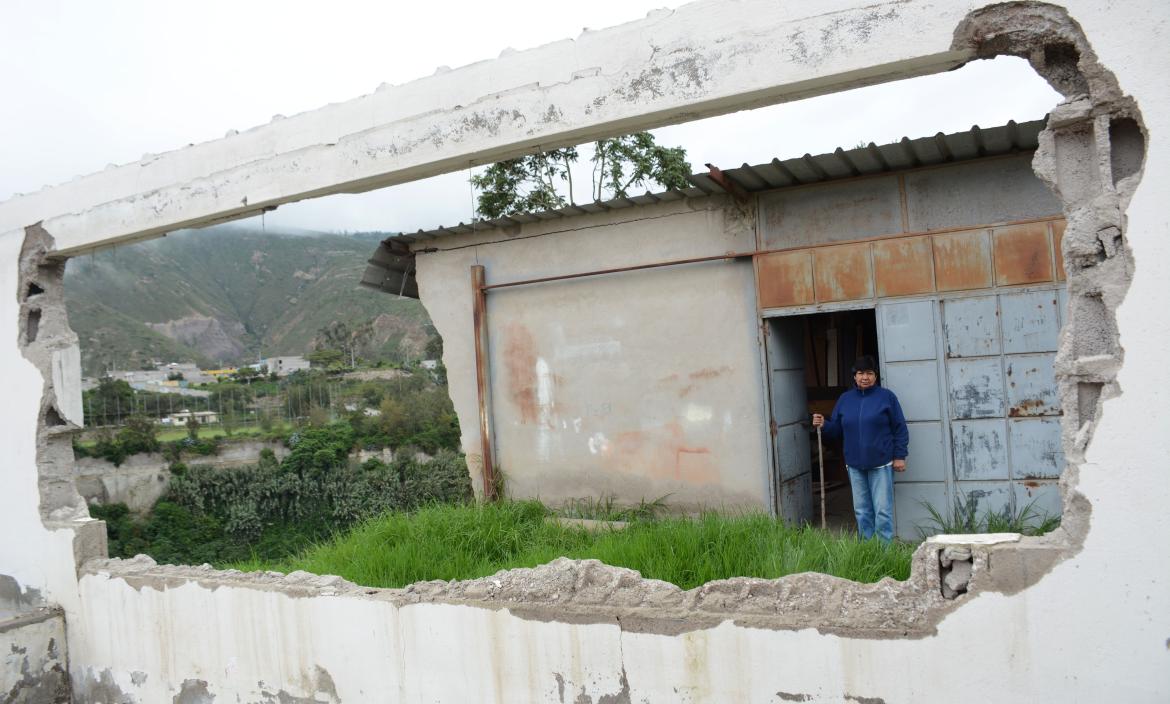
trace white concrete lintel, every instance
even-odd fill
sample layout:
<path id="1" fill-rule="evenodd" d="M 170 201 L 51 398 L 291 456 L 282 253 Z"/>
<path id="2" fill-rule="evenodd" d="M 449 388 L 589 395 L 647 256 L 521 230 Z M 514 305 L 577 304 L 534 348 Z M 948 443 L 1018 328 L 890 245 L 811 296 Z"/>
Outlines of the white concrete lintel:
<path id="1" fill-rule="evenodd" d="M 637 21 L 460 68 L 273 122 L 241 133 L 112 168 L 0 204 L 0 233 L 43 221 L 62 254 L 70 255 L 108 244 L 150 237 L 170 230 L 259 214 L 263 208 L 330 193 L 367 191 L 515 156 L 530 150 L 586 142 L 597 138 L 952 68 L 971 58 L 966 51 L 952 51 L 948 43 L 954 29 L 971 7 L 966 3 L 905 0 L 857 6 L 845 0 L 814 3 L 714 0 L 654 14 Z"/>

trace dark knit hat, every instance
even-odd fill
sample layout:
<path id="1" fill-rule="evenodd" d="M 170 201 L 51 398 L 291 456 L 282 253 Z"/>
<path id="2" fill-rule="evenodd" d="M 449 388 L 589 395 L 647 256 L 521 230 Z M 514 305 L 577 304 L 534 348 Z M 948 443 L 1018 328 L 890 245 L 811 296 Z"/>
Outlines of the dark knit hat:
<path id="1" fill-rule="evenodd" d="M 873 371 L 876 373 L 878 366 L 875 359 L 869 355 L 864 355 L 857 358 L 853 366 L 853 373 L 865 371 Z"/>

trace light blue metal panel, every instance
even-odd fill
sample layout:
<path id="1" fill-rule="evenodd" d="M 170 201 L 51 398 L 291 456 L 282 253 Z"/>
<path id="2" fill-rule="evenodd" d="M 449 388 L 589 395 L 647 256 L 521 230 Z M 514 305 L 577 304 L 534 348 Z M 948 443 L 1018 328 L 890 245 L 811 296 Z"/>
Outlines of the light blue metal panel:
<path id="1" fill-rule="evenodd" d="M 1008 415 L 1012 417 L 1019 417 L 1059 415 L 1061 411 L 1059 395 L 1054 372 L 1054 357 L 1051 353 L 1037 355 L 1016 355 L 1006 356 L 1004 360 L 1007 385 Z"/>
<path id="2" fill-rule="evenodd" d="M 788 523 L 799 524 L 807 523 L 813 518 L 813 504 L 811 484 L 811 474 L 807 472 L 784 482 L 780 486 L 780 514 Z"/>
<path id="3" fill-rule="evenodd" d="M 890 362 L 935 359 L 937 351 L 933 310 L 935 303 L 931 301 L 912 301 L 896 303 L 882 303 L 878 304 L 879 324 L 882 329 L 881 340 L 883 361 Z"/>
<path id="4" fill-rule="evenodd" d="M 1012 462 L 1011 476 L 1016 479 L 1058 478 L 1063 470 L 1065 462 L 1062 446 L 1060 421 L 1056 418 L 1030 418 L 1009 420 L 1009 431 Z"/>
<path id="5" fill-rule="evenodd" d="M 1040 481 L 1030 480 L 1013 482 L 1017 511 L 1022 512 L 1028 507 L 1037 516 L 1031 523 L 1036 526 L 1046 517 L 1056 517 L 1062 515 L 1062 502 L 1058 481 Z"/>
<path id="6" fill-rule="evenodd" d="M 1068 303 L 1068 293 L 1067 286 L 1062 286 L 1058 291 L 1058 308 L 1060 324 L 1063 326 L 1067 319 Z"/>
<path id="7" fill-rule="evenodd" d="M 982 297 L 949 299 L 943 302 L 943 316 L 947 357 L 968 357 L 1000 354 L 999 326 L 996 296 Z"/>
<path id="8" fill-rule="evenodd" d="M 803 370 L 805 365 L 804 354 L 804 324 L 801 318 L 795 317 L 772 318 L 769 322 L 770 337 L 769 346 L 770 365 L 773 370 Z"/>
<path id="9" fill-rule="evenodd" d="M 978 420 L 955 421 L 952 425 L 952 447 L 956 477 L 961 480 L 980 480 L 1007 479 L 1009 475 L 1007 454 L 1008 436 L 1005 420 L 1000 419 Z"/>
<path id="10" fill-rule="evenodd" d="M 995 358 L 950 360 L 947 364 L 948 385 L 950 396 L 951 416 L 955 419 L 966 419 L 1003 417 L 1005 413 L 1003 375 L 1000 357 Z"/>
<path id="11" fill-rule="evenodd" d="M 772 372 L 773 408 L 773 416 L 776 423 L 781 426 L 808 420 L 804 374 L 803 370 L 790 370 Z"/>
<path id="12" fill-rule="evenodd" d="M 943 445 L 942 426 L 941 422 L 909 422 L 909 454 L 906 471 L 894 473 L 895 482 L 944 481 L 946 474 L 946 459 Z"/>
<path id="13" fill-rule="evenodd" d="M 905 540 L 919 540 L 924 535 L 929 536 L 938 532 L 937 525 L 932 524 L 927 506 L 932 507 L 941 514 L 947 515 L 948 509 L 945 484 L 941 482 L 930 482 L 926 483 L 902 483 L 895 486 L 895 531 L 897 536 Z"/>
<path id="14" fill-rule="evenodd" d="M 932 360 L 917 362 L 886 363 L 883 384 L 897 395 L 906 419 L 910 421 L 939 420 L 942 416 L 940 407 L 941 401 L 938 388 L 937 363 Z"/>
<path id="15" fill-rule="evenodd" d="M 965 507 L 973 505 L 977 519 L 981 521 L 991 513 L 1002 514 L 1010 509 L 1013 496 L 1013 490 L 1010 482 L 1000 481 L 963 481 L 955 483 L 955 491 L 958 502 Z"/>
<path id="16" fill-rule="evenodd" d="M 1005 354 L 1045 352 L 1051 352 L 1057 349 L 1060 320 L 1057 309 L 1059 296 L 1057 290 L 1003 294 L 1000 299 L 1002 317 L 1003 349 Z"/>
<path id="17" fill-rule="evenodd" d="M 804 368 L 804 324 L 799 318 L 773 318 L 769 323 L 769 363 L 771 370 L 772 400 L 772 417 L 776 424 L 774 454 L 777 465 L 774 479 L 777 483 L 776 508 L 778 515 L 791 522 L 797 523 L 807 521 L 811 510 L 811 458 L 808 445 L 808 416 Z M 801 497 L 795 492 L 805 492 Z"/>
<path id="18" fill-rule="evenodd" d="M 776 442 L 776 449 L 780 467 L 780 476 L 782 481 L 790 479 L 800 474 L 810 471 L 810 444 L 808 430 L 801 424 L 791 424 L 778 428 Z"/>

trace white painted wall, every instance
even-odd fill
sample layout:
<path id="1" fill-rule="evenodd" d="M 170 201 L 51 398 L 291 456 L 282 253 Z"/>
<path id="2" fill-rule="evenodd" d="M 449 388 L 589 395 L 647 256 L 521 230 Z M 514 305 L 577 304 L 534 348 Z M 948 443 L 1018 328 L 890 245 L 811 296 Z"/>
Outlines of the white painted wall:
<path id="1" fill-rule="evenodd" d="M 437 605 L 390 607 L 346 597 L 295 598 L 271 583 L 212 589 L 210 577 L 156 589 L 98 575 L 74 580 L 71 532 L 45 529 L 38 516 L 34 432 L 42 381 L 16 348 L 15 265 L 25 226 L 42 219 L 64 252 L 76 252 L 315 193 L 401 181 L 512 154 L 525 145 L 584 141 L 595 136 L 870 81 L 946 68 L 963 57 L 949 50 L 953 29 L 976 3 L 964 1 L 786 3 L 714 1 L 396 87 L 359 99 L 0 204 L 0 329 L 8 330 L 0 355 L 9 401 L 0 410 L 7 448 L 0 466 L 0 570 L 65 606 L 74 676 L 104 672 L 141 701 L 170 701 L 188 679 L 202 679 L 218 699 L 257 699 L 258 681 L 304 696 L 323 687 L 316 666 L 329 671 L 337 696 L 319 694 L 322 701 L 571 701 L 580 686 L 592 697 L 620 691 L 624 671 L 631 701 L 776 701 L 780 692 L 826 702 L 852 695 L 895 701 L 1164 701 L 1170 693 L 1170 568 L 1159 538 L 1170 533 L 1170 436 L 1162 419 L 1170 397 L 1162 378 L 1170 335 L 1166 281 L 1170 279 L 1170 230 L 1165 203 L 1170 186 L 1170 97 L 1165 79 L 1170 64 L 1165 5 L 1154 0 L 1109 5 L 1083 0 L 1064 3 L 1142 112 L 1150 137 L 1143 179 L 1128 209 L 1128 240 L 1137 262 L 1131 288 L 1117 315 L 1126 357 L 1119 378 L 1122 395 L 1109 401 L 1075 485 L 1091 505 L 1091 525 L 1083 548 L 1025 591 L 1012 596 L 980 593 L 942 622 L 935 636 L 915 639 L 846 638 L 814 630 L 776 631 L 726 624 L 680 636 L 643 634 L 618 627 L 521 620 L 503 610 Z M 143 690 L 131 689 L 134 671 L 147 674 Z M 556 673 L 566 682 L 564 698 L 554 687 Z"/>

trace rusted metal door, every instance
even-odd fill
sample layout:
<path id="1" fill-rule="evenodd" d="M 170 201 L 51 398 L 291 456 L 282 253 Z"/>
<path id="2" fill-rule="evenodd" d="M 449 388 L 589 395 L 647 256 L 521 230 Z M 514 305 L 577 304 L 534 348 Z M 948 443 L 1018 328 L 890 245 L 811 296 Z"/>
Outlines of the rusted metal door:
<path id="1" fill-rule="evenodd" d="M 809 437 L 809 420 L 805 382 L 804 329 L 802 320 L 797 317 L 770 318 L 768 351 L 771 380 L 772 425 L 775 463 L 774 480 L 775 512 L 793 524 L 807 522 L 812 518 L 812 482 Z"/>
<path id="2" fill-rule="evenodd" d="M 955 499 L 973 504 L 978 515 L 1009 508 L 1017 511 L 1034 500 L 1039 511 L 1058 514 L 1060 506 L 1056 482 L 1064 466 L 1060 428 L 1060 406 L 1053 366 L 1059 331 L 1062 292 L 1055 288 L 952 299 L 943 301 L 948 400 L 950 409 Z"/>

